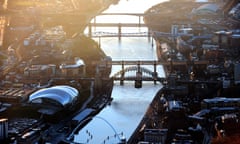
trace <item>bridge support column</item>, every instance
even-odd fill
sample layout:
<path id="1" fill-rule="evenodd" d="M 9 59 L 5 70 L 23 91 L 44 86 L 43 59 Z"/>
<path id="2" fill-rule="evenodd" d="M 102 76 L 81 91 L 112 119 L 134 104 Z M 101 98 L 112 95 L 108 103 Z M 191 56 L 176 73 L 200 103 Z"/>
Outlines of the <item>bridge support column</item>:
<path id="1" fill-rule="evenodd" d="M 135 86 L 135 88 L 141 88 L 142 86 L 142 73 L 140 67 L 140 62 L 138 62 L 137 67 L 138 71 L 137 69 L 136 75 Z"/>
<path id="2" fill-rule="evenodd" d="M 154 62 L 154 73 L 153 71 L 152 76 L 154 80 L 154 83 L 156 86 L 157 82 L 158 75 L 157 70 L 157 64 L 155 60 Z"/>
<path id="3" fill-rule="evenodd" d="M 150 29 L 149 27 L 147 32 L 148 32 L 147 36 L 148 34 L 148 40 L 150 43 L 151 39 Z"/>
<path id="4" fill-rule="evenodd" d="M 122 71 L 121 69 L 122 73 L 121 74 L 120 85 L 124 85 L 124 74 L 125 76 L 124 67 L 124 62 L 123 60 L 121 64 L 122 66 Z"/>
<path id="5" fill-rule="evenodd" d="M 151 38 L 152 49 L 154 46 L 154 38 L 152 37 L 153 38 L 149 37 L 149 40 Z"/>
<path id="6" fill-rule="evenodd" d="M 92 27 L 91 23 L 89 23 L 88 28 L 88 36 L 91 37 L 92 37 Z"/>
<path id="7" fill-rule="evenodd" d="M 142 72 L 136 72 L 136 77 L 135 84 L 135 88 L 142 88 Z"/>
<path id="8" fill-rule="evenodd" d="M 99 34 L 98 40 L 98 44 L 100 45 L 98 45 L 100 49 L 101 47 L 101 36 Z"/>
<path id="9" fill-rule="evenodd" d="M 121 23 L 119 23 L 118 26 L 118 34 L 119 42 L 121 39 L 121 33 L 122 35 L 121 28 Z"/>
<path id="10" fill-rule="evenodd" d="M 92 19 L 94 19 L 94 24 L 96 24 L 96 16 Z"/>
<path id="11" fill-rule="evenodd" d="M 139 16 L 139 27 L 141 27 L 141 16 Z"/>
<path id="12" fill-rule="evenodd" d="M 154 45 L 154 38 L 150 28 L 148 28 L 148 35 L 147 33 L 148 37 L 148 41 L 151 42 L 152 48 Z"/>

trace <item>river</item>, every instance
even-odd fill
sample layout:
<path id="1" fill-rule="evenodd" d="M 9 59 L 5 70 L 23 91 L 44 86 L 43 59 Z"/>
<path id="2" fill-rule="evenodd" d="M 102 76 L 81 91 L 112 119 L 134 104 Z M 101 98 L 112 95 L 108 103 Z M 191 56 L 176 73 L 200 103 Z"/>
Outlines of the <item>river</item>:
<path id="1" fill-rule="evenodd" d="M 134 87 L 134 82 L 125 82 L 123 87 L 118 83 L 120 82 L 115 82 L 113 87 L 112 96 L 113 100 L 111 104 L 107 106 L 96 116 L 83 128 L 74 136 L 74 142 L 78 143 L 99 144 L 112 144 L 119 143 L 120 137 L 125 137 L 127 141 L 131 136 L 138 125 L 143 118 L 146 111 L 149 105 L 158 91 L 163 87 L 159 82 L 155 85 L 151 82 L 144 82 L 142 88 L 138 89 Z M 122 37 L 120 41 L 117 37 L 112 37 L 106 38 L 95 38 L 96 41 L 101 43 L 101 47 L 104 52 L 114 60 L 157 60 L 156 52 L 155 43 L 147 37 Z M 149 0 L 147 3 L 146 0 L 120 0 L 119 4 L 110 6 L 104 13 L 142 13 L 152 6 L 164 1 L 162 0 Z M 97 23 L 98 22 L 121 23 L 128 22 L 133 22 L 137 23 L 139 21 L 138 17 L 128 16 L 107 16 L 100 16 L 95 19 Z M 136 28 L 127 28 L 122 31 L 141 32 L 147 30 L 146 27 Z M 115 32 L 117 28 L 94 28 L 94 31 Z M 164 77 L 165 75 L 163 69 L 160 65 L 157 69 L 160 76 Z M 113 66 L 112 74 L 113 73 L 118 70 L 119 66 Z"/>
<path id="2" fill-rule="evenodd" d="M 100 42 L 102 50 L 107 54 L 105 55 L 111 56 L 113 60 L 157 60 L 156 51 L 154 44 L 154 41 L 148 39 L 150 38 L 146 37 L 131 37 L 133 38 L 126 37 L 122 37 L 120 42 L 117 37 L 113 38 L 114 37 L 106 38 L 107 37 L 99 39 L 100 38 L 95 38 L 96 42 Z M 146 3 L 146 0 L 120 0 L 118 4 L 110 6 L 107 10 L 102 13 L 143 13 L 152 6 L 165 1 L 167 0 L 148 0 Z M 115 15 L 111 16 L 107 15 L 96 16 L 96 22 L 99 23 L 138 23 L 140 19 L 136 16 L 124 16 L 120 15 L 116 16 Z M 128 27 L 124 27 L 122 30 L 123 33 L 126 32 L 130 33 L 147 32 L 149 28 L 143 27 L 137 27 L 133 28 Z M 98 27 L 93 29 L 93 32 L 106 32 L 117 33 L 118 29 L 117 27 L 111 28 L 113 27 L 107 27 L 101 28 L 103 27 Z M 143 21 L 141 18 L 141 23 L 143 23 Z M 88 31 L 86 28 L 85 32 Z"/>

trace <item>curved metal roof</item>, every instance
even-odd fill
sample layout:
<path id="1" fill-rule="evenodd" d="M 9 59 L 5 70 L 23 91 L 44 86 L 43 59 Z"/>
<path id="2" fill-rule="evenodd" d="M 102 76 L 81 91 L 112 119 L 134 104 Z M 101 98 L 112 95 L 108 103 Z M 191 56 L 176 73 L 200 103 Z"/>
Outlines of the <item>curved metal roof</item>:
<path id="1" fill-rule="evenodd" d="M 192 11 L 196 14 L 207 13 L 216 13 L 219 9 L 219 5 L 215 4 L 210 3 L 212 4 L 207 4 L 201 5 L 201 6 L 194 10 Z"/>
<path id="2" fill-rule="evenodd" d="M 64 85 L 60 85 L 62 86 L 55 86 L 48 88 L 41 89 L 37 91 L 30 95 L 29 100 L 29 102 L 33 102 L 34 103 L 35 99 L 39 104 L 39 101 L 37 100 L 48 99 L 53 100 L 57 102 L 63 106 L 67 106 L 65 105 L 72 103 L 76 97 L 77 97 L 79 93 L 78 90 L 72 87 Z"/>

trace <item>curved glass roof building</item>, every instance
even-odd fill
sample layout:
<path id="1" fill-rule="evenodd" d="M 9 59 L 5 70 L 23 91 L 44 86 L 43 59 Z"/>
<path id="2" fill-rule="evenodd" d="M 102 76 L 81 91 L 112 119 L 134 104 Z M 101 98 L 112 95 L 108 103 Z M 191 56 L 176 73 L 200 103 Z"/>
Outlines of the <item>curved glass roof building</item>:
<path id="1" fill-rule="evenodd" d="M 29 102 L 35 104 L 44 104 L 48 105 L 49 104 L 53 106 L 53 105 L 58 106 L 64 107 L 68 105 L 73 103 L 77 98 L 77 97 L 79 94 L 78 90 L 72 87 L 65 85 L 61 85 L 59 86 L 55 86 L 48 88 L 41 89 L 33 93 L 29 96 Z"/>

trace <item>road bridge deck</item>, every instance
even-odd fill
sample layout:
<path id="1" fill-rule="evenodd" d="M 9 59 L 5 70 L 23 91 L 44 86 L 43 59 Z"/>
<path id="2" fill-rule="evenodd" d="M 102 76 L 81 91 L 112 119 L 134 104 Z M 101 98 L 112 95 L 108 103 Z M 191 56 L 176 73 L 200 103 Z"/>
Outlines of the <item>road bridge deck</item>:
<path id="1" fill-rule="evenodd" d="M 91 23 L 90 25 L 94 27 L 146 27 L 146 25 L 142 23 Z"/>
<path id="2" fill-rule="evenodd" d="M 198 65 L 205 64 L 209 64 L 209 61 L 205 60 L 194 61 L 188 62 L 190 61 L 135 61 L 127 60 L 129 61 L 125 60 L 124 61 L 118 60 L 120 61 L 115 60 L 110 63 L 113 65 L 123 65 L 121 64 L 128 65 L 138 65 L 136 64 L 145 65 L 155 65 L 153 64 L 160 65 L 182 65 L 193 64 Z"/>
<path id="3" fill-rule="evenodd" d="M 106 15 L 126 15 L 139 16 L 144 16 L 147 14 L 143 13 L 108 13 L 104 12 L 106 13 L 102 13 L 97 16 Z"/>

